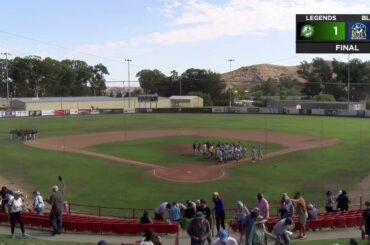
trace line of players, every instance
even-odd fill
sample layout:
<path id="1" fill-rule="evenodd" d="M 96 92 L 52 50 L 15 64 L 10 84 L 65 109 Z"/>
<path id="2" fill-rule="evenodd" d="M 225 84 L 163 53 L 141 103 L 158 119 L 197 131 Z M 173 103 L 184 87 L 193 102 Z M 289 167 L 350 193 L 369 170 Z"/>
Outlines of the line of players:
<path id="1" fill-rule="evenodd" d="M 204 143 L 198 143 L 194 142 L 192 146 L 193 152 L 195 154 L 206 156 L 209 160 L 214 159 L 216 160 L 218 164 L 226 163 L 230 161 L 236 161 L 236 163 L 243 159 L 247 158 L 248 150 L 245 145 L 240 144 L 240 142 L 236 143 L 228 143 L 218 142 L 217 144 L 214 142 L 212 143 L 208 141 Z M 252 162 L 255 162 L 256 159 L 263 160 L 263 145 L 259 143 L 257 150 L 255 146 L 251 147 L 251 154 Z"/>
<path id="2" fill-rule="evenodd" d="M 12 130 L 9 132 L 9 136 L 10 140 L 22 140 L 20 141 L 36 140 L 38 137 L 38 130 L 36 129 L 14 129 L 16 130 Z"/>

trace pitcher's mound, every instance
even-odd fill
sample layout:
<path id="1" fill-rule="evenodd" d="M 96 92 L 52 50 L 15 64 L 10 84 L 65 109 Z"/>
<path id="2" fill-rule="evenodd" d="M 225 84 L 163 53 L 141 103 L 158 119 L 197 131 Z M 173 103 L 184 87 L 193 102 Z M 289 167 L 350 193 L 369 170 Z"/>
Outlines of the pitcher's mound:
<path id="1" fill-rule="evenodd" d="M 185 166 L 178 166 L 169 168 L 161 167 L 157 168 L 153 170 L 153 174 L 157 177 L 168 181 L 181 182 L 189 182 L 196 183 L 207 182 L 222 179 L 225 175 L 224 169 L 217 166 L 208 167 L 192 165 L 187 165 Z"/>

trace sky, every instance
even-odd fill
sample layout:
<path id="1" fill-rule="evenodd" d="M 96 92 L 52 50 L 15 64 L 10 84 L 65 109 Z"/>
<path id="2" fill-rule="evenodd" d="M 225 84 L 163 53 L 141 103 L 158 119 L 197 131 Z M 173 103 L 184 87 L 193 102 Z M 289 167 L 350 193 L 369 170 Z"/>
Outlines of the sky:
<path id="1" fill-rule="evenodd" d="M 137 72 L 143 69 L 158 69 L 168 76 L 173 69 L 181 73 L 190 68 L 201 68 L 223 73 L 230 70 L 228 59 L 234 60 L 231 64 L 232 70 L 245 66 L 256 64 L 298 65 L 303 60 L 311 61 L 315 56 L 330 59 L 346 60 L 347 56 L 342 54 L 334 55 L 295 54 L 295 15 L 312 13 L 331 14 L 370 14 L 370 0 L 194 0 L 20 0 L 5 0 L 1 2 L 0 27 L 0 52 L 11 52 L 12 57 L 34 55 L 62 60 L 67 58 L 84 60 L 91 65 L 101 63 L 108 67 L 110 75 L 105 78 L 109 81 L 128 81 L 128 64 L 125 60 L 130 58 L 130 80 L 135 81 Z M 369 55 L 354 55 L 351 57 L 367 60 Z M 121 86 L 122 82 L 109 84 L 109 86 Z"/>

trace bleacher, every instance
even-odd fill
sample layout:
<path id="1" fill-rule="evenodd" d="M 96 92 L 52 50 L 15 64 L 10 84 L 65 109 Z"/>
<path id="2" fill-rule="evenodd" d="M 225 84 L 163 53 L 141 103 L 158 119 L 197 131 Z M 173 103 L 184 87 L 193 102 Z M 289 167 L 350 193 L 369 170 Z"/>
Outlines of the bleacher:
<path id="1" fill-rule="evenodd" d="M 346 212 L 318 213 L 318 220 L 308 220 L 306 224 L 306 230 L 317 231 L 315 230 L 327 229 L 342 228 L 359 227 L 363 225 L 363 219 L 362 214 L 363 210 L 359 209 L 357 210 L 350 210 Z M 280 217 L 271 217 L 266 224 L 268 231 L 272 231 L 273 227 L 280 219 Z M 298 219 L 297 217 L 294 217 L 295 226 L 294 230 L 297 230 L 299 228 Z"/>
<path id="2" fill-rule="evenodd" d="M 85 232 L 102 234 L 102 233 L 125 234 L 138 234 L 142 233 L 147 229 L 152 229 L 154 232 L 162 234 L 177 234 L 179 231 L 179 223 L 175 222 L 168 223 L 163 221 L 154 221 L 150 224 L 141 224 L 138 219 L 129 219 L 113 218 L 92 216 L 73 214 L 65 214 L 63 217 L 63 227 L 66 232 Z M 22 217 L 24 225 L 39 229 L 51 230 L 51 226 L 48 213 L 44 214 L 44 216 L 39 216 L 34 213 L 24 212 L 26 213 L 22 213 Z M 9 217 L 2 212 L 0 215 L 0 223 L 5 223 L 9 224 Z"/>

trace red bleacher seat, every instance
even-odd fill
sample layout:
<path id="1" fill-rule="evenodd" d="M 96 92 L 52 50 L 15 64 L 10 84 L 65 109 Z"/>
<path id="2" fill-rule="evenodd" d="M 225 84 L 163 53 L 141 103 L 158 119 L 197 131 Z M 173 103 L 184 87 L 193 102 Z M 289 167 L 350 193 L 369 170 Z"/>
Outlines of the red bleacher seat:
<path id="1" fill-rule="evenodd" d="M 337 228 L 345 228 L 346 226 L 346 218 L 344 217 L 336 217 L 334 220 L 334 227 Z"/>
<path id="2" fill-rule="evenodd" d="M 322 220 L 321 223 L 321 227 L 324 228 L 333 228 L 334 226 L 334 220 L 336 219 L 332 218 L 326 218 Z"/>

